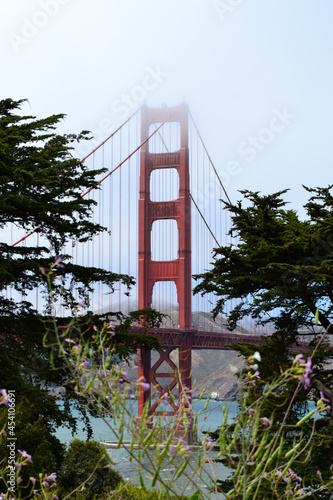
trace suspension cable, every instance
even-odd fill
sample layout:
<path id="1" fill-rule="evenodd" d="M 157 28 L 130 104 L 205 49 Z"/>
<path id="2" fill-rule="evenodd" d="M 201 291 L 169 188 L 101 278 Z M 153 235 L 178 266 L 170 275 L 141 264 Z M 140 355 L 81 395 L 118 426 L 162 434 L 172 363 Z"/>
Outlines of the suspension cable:
<path id="1" fill-rule="evenodd" d="M 190 192 L 190 197 L 197 210 L 205 224 L 211 235 L 215 241 L 219 248 L 221 246 L 217 239 L 216 238 L 210 227 L 202 213 L 199 208 L 197 204 L 191 194 Z"/>
<path id="2" fill-rule="evenodd" d="M 218 180 L 222 188 L 224 193 L 230 204 L 231 204 L 231 201 L 229 196 L 221 180 L 215 167 L 213 163 L 206 147 L 204 143 L 200 133 L 198 129 L 190 112 L 189 110 L 188 112 L 190 117 L 195 128 L 199 138 L 201 142 L 207 156 L 211 165 Z"/>
<path id="3" fill-rule="evenodd" d="M 178 108 L 175 108 L 159 126 L 131 153 L 112 170 L 106 174 L 103 178 L 98 181 L 97 184 L 100 184 L 117 170 L 130 158 L 145 144 L 155 135 L 158 131 L 175 113 Z M 28 233 L 10 246 L 13 247 L 25 240 L 46 224 L 44 222 L 37 227 L 33 230 Z M 95 150 L 85 157 L 82 161 L 83 161 L 101 146 L 115 134 L 111 134 L 108 139 L 102 142 Z M 96 188 L 92 187 L 85 192 L 80 195 L 81 198 L 85 197 L 90 192 Z M 121 129 L 123 127 L 118 127 L 117 131 Z M 129 118 L 125 123 L 126 123 L 131 119 Z M 59 216 L 59 213 L 55 214 Z"/>

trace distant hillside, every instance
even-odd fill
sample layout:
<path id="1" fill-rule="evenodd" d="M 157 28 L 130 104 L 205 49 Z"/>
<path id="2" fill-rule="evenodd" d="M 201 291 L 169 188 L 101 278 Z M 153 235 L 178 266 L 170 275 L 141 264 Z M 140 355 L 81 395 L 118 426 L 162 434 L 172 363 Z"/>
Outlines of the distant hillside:
<path id="1" fill-rule="evenodd" d="M 213 392 L 218 393 L 220 399 L 233 398 L 237 389 L 237 378 L 233 373 L 240 368 L 243 362 L 235 351 L 227 350 L 223 351 L 211 350 L 192 350 L 192 378 L 194 393 L 194 397 L 199 397 L 203 390 L 206 389 L 205 395 L 208 395 Z M 138 379 L 137 356 L 132 357 L 130 365 L 126 367 L 129 380 L 134 382 Z M 178 363 L 178 351 L 174 350 L 171 354 L 172 361 L 176 364 Z M 152 365 L 158 360 L 158 353 L 152 353 Z M 168 379 L 157 380 L 162 386 Z M 168 371 L 167 367 L 163 366 L 162 371 Z"/>
<path id="2" fill-rule="evenodd" d="M 218 393 L 220 399 L 228 398 L 233 396 L 237 388 L 237 378 L 234 374 L 235 370 L 239 369 L 243 361 L 235 351 L 229 350 L 192 350 L 192 380 L 194 384 L 194 396 L 198 397 L 205 388 L 207 395 L 213 392 Z M 214 321 L 210 313 L 200 312 L 192 312 L 193 328 L 204 331 L 226 333 L 230 333 L 225 326 L 225 319 L 220 316 Z M 137 365 L 137 355 L 132 357 L 130 365 L 126 370 L 131 381 L 136 381 L 138 376 Z M 176 307 L 170 314 L 171 318 L 165 326 L 176 326 L 178 319 L 178 312 Z M 250 328 L 239 327 L 233 332 L 241 335 L 253 333 Z M 178 351 L 174 350 L 171 354 L 172 361 L 176 364 L 178 363 Z M 152 352 L 152 365 L 156 362 L 159 354 Z M 168 371 L 168 367 L 163 366 L 162 371 Z M 163 379 L 158 381 L 163 387 Z"/>

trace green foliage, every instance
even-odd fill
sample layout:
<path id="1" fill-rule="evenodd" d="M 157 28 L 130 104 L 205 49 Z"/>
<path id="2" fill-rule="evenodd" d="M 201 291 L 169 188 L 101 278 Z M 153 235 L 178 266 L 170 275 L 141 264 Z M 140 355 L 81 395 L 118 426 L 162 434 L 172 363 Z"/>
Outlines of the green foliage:
<path id="1" fill-rule="evenodd" d="M 227 424 L 227 410 L 224 410 L 224 418 L 221 428 L 210 436 L 219 442 L 219 460 L 232 471 L 229 478 L 218 483 L 228 499 L 249 498 L 267 499 L 318 498 L 330 498 L 332 485 L 332 471 L 314 464 L 311 459 L 322 436 L 316 432 L 316 422 L 320 412 L 325 412 L 328 408 L 322 399 L 317 402 L 316 409 L 304 411 L 301 418 L 293 407 L 293 401 L 296 395 L 302 391 L 303 379 L 307 364 L 300 362 L 300 358 L 295 357 L 291 365 L 280 372 L 279 376 L 272 377 L 269 383 L 263 382 L 259 377 L 254 355 L 250 355 L 243 370 L 239 374 L 240 383 L 239 398 L 239 410 L 231 425 Z M 290 394 L 290 385 L 294 385 L 294 392 Z M 325 486 L 322 477 L 327 481 Z M 284 399 L 288 403 L 283 405 Z"/>
<path id="2" fill-rule="evenodd" d="M 40 473 L 47 475 L 58 470 L 60 468 L 65 450 L 65 446 L 53 435 L 41 417 L 37 417 L 39 413 L 43 413 L 37 402 L 32 402 L 24 396 L 17 398 L 17 404 L 15 408 L 15 444 L 16 450 L 27 450 L 33 458 L 32 462 L 27 462 L 20 472 L 23 485 L 28 485 L 30 476 L 38 479 Z M 0 440 L 0 455 L 6 463 L 8 456 L 8 451 L 6 439 Z M 5 407 L 0 407 L 0 421 L 4 423 L 7 421 L 7 411 Z M 0 491 L 5 487 L 0 479 Z M 54 408 L 56 412 L 56 406 Z"/>
<path id="3" fill-rule="evenodd" d="M 261 353 L 262 363 L 260 369 L 261 383 L 255 389 L 259 392 L 289 366 L 292 351 L 296 353 L 303 349 L 299 342 L 305 330 L 313 332 L 314 338 L 308 347 L 312 358 L 312 371 L 305 391 L 295 391 L 298 383 L 292 379 L 279 391 L 270 393 L 262 408 L 263 414 L 267 416 L 273 411 L 275 420 L 269 432 L 274 436 L 282 422 L 292 425 L 307 412 L 307 400 L 323 398 L 330 401 L 330 408 L 318 418 L 316 435 L 311 438 L 313 446 L 311 458 L 303 464 L 301 460 L 294 467 L 309 482 L 317 483 L 316 470 L 321 470 L 323 474 L 330 474 L 333 452 L 332 430 L 333 426 L 333 371 L 330 364 L 333 358 L 333 348 L 328 342 L 333 331 L 333 231 L 332 218 L 333 202 L 332 185 L 325 188 L 305 188 L 309 194 L 309 200 L 304 207 L 308 218 L 302 221 L 294 210 L 288 209 L 283 197 L 287 190 L 264 196 L 257 192 L 243 191 L 244 199 L 236 204 L 226 203 L 224 208 L 230 212 L 232 217 L 231 235 L 235 237 L 235 244 L 216 248 L 212 270 L 196 276 L 198 283 L 194 292 L 204 294 L 212 291 L 219 298 L 213 313 L 226 315 L 226 305 L 233 298 L 236 305 L 228 315 L 229 328 L 233 329 L 242 318 L 250 316 L 259 324 L 270 324 L 274 333 L 266 341 L 265 345 L 239 345 L 235 348 L 246 357 L 257 350 Z M 290 443 L 294 437 L 300 435 L 300 430 L 293 431 L 291 427 L 285 434 L 286 443 Z M 311 429 L 305 430 L 302 435 L 305 442 L 310 439 Z M 325 341 L 320 337 L 324 327 L 327 334 Z M 320 493 L 320 498 L 325 498 L 326 493 Z"/>
<path id="4" fill-rule="evenodd" d="M 173 496 L 165 496 L 164 492 L 157 491 L 144 489 L 138 486 L 136 486 L 130 483 L 122 483 L 113 494 L 112 498 L 116 500 L 174 500 L 180 497 L 172 495 Z M 189 497 L 181 496 L 182 500 L 189 500 Z"/>
<path id="5" fill-rule="evenodd" d="M 134 281 L 132 277 L 74 264 L 69 255 L 61 255 L 66 242 L 86 241 L 105 229 L 98 224 L 92 222 L 90 217 L 95 201 L 81 196 L 83 191 L 100 188 L 96 177 L 105 170 L 90 169 L 71 154 L 76 142 L 88 138 L 88 132 L 60 135 L 55 130 L 65 115 L 61 114 L 39 119 L 25 115 L 20 111 L 26 104 L 25 100 L 4 99 L 0 101 L 0 227 L 4 235 L 0 242 L 0 317 L 1 321 L 0 344 L 1 388 L 16 391 L 17 401 L 28 402 L 19 408 L 21 432 L 27 425 L 27 433 L 23 442 L 39 428 L 43 428 L 42 437 L 55 449 L 49 453 L 58 455 L 58 445 L 51 434 L 60 425 L 71 426 L 73 433 L 76 428 L 76 420 L 70 416 L 73 406 L 80 411 L 89 437 L 91 433 L 87 411 L 82 404 L 84 398 L 77 395 L 71 382 L 70 372 L 55 351 L 51 362 L 51 350 L 44 345 L 43 338 L 53 319 L 46 315 L 41 317 L 26 299 L 26 294 L 38 287 L 49 298 L 48 288 L 49 283 L 44 269 L 52 269 L 52 299 L 48 303 L 46 314 L 50 312 L 51 302 L 61 296 L 64 303 L 76 311 L 78 302 L 73 298 L 78 290 L 82 301 L 89 306 L 89 294 L 98 282 L 106 284 L 112 293 L 115 283 L 121 282 L 130 288 Z M 124 324 L 118 327 L 116 339 L 109 331 L 109 342 L 113 351 L 118 350 L 118 359 L 124 359 L 139 347 L 158 347 L 158 338 L 145 336 L 142 331 L 129 331 L 130 320 L 122 317 Z M 27 239 L 24 245 L 10 246 L 5 239 L 12 223 L 25 234 L 34 229 L 42 246 L 36 247 L 35 240 Z M 105 320 L 87 313 L 79 325 L 93 343 L 93 331 Z M 61 387 L 64 410 L 59 409 L 48 390 Z M 8 298 L 5 293 L 7 285 L 14 289 L 13 298 Z M 49 466 L 55 466 L 60 463 L 50 458 Z M 35 403 L 32 409 L 30 400 Z M 66 318 L 62 325 L 66 327 Z M 41 470 L 45 467 L 40 463 Z"/>
<path id="6" fill-rule="evenodd" d="M 96 176 L 105 170 L 91 170 L 72 155 L 74 143 L 87 137 L 87 133 L 58 135 L 54 130 L 65 115 L 55 115 L 42 119 L 16 114 L 24 104 L 24 100 L 16 101 L 6 99 L 0 102 L 0 228 L 5 228 L 10 222 L 25 232 L 34 230 L 40 235 L 43 246 L 36 248 L 34 241 L 30 247 L 28 239 L 26 246 L 11 246 L 2 241 L 0 245 L 0 291 L 9 285 L 24 295 L 29 290 L 33 290 L 37 285 L 43 287 L 45 282 L 39 268 L 49 268 L 54 261 L 54 256 L 60 256 L 65 243 L 71 240 L 85 242 L 105 228 L 89 220 L 95 202 L 81 195 L 84 190 L 99 188 Z M 132 278 L 95 268 L 88 268 L 71 263 L 69 256 L 62 256 L 63 260 L 68 261 L 65 268 L 58 269 L 58 274 L 70 279 L 70 286 L 66 291 L 68 303 L 74 303 L 73 296 L 74 289 L 79 289 L 81 298 L 87 298 L 95 282 L 103 282 L 112 289 L 115 282 L 121 281 L 129 286 L 134 283 Z M 17 315 L 32 313 L 31 306 L 25 302 L 18 303 L 13 300 L 0 297 L 0 313 L 4 321 L 17 320 Z M 58 281 L 54 288 L 54 293 L 60 292 L 64 293 L 64 284 Z"/>
<path id="7" fill-rule="evenodd" d="M 118 441 L 118 447 L 127 452 L 129 460 L 137 462 L 141 487 L 125 485 L 118 474 L 111 470 L 112 459 L 98 443 L 74 440 L 69 447 L 55 489 L 51 483 L 55 481 L 54 474 L 42 475 L 39 483 L 33 486 L 47 500 L 54 499 L 54 493 L 63 498 L 74 498 L 78 500 L 115 498 L 119 500 L 145 498 L 153 500 L 187 498 L 184 493 L 190 489 L 195 492 L 188 500 L 207 500 L 215 496 L 218 481 L 214 474 L 210 474 L 212 461 L 216 459 L 216 454 L 231 471 L 228 481 L 221 482 L 225 498 L 229 500 L 262 499 L 287 500 L 298 498 L 329 499 L 332 493 L 333 481 L 332 471 L 313 471 L 312 477 L 305 473 L 314 465 L 312 461 L 313 453 L 317 446 L 323 456 L 326 450 L 322 432 L 315 432 L 319 414 L 328 410 L 327 402 L 322 398 L 317 401 L 316 409 L 306 412 L 301 418 L 288 420 L 294 397 L 300 391 L 309 372 L 309 361 L 298 355 L 292 361 L 286 369 L 268 383 L 264 383 L 258 376 L 259 352 L 249 355 L 240 376 L 239 410 L 230 424 L 227 407 L 223 408 L 223 420 L 220 431 L 212 440 L 207 436 L 197 446 L 196 450 L 190 449 L 184 438 L 192 420 L 195 433 L 197 420 L 185 389 L 180 400 L 187 403 L 179 406 L 179 411 L 168 422 L 167 432 L 163 415 L 152 421 L 147 405 L 139 422 L 128 405 L 127 395 L 131 390 L 131 384 L 124 382 L 124 373 L 110 363 L 110 359 L 103 350 L 103 343 L 96 342 L 101 354 L 102 366 L 95 366 L 90 361 L 94 356 L 84 345 L 76 344 L 66 348 L 59 337 L 62 354 L 67 357 L 76 385 L 76 390 L 88 396 L 90 403 L 100 416 L 108 416 L 108 422 Z M 280 419 L 275 407 L 270 407 L 268 403 L 285 394 L 286 388 L 296 381 L 297 385 L 286 410 L 284 418 Z M 29 467 L 29 455 L 16 456 L 22 467 L 15 469 L 20 477 L 23 469 Z M 20 484 L 13 498 L 22 500 L 28 492 Z M 6 474 L 6 460 L 0 465 L 0 475 L 4 478 Z M 131 434 L 131 442 L 124 442 L 124 431 Z M 6 405 L 6 393 L 0 395 L 0 405 Z M 163 396 L 156 400 L 162 404 Z M 299 474 L 300 466 L 305 474 Z M 158 488 L 152 492 L 146 488 Z M 137 382 L 135 388 L 144 384 Z M 0 433 L 0 442 L 5 438 Z M 184 435 L 179 435 L 182 428 Z"/>
<path id="8" fill-rule="evenodd" d="M 84 442 L 76 439 L 71 442 L 65 455 L 62 467 L 58 478 L 59 494 L 64 496 L 76 490 L 76 493 L 71 494 L 71 498 L 84 498 L 88 500 L 99 497 L 110 490 L 114 490 L 118 485 L 122 479 L 120 475 L 110 467 L 110 463 L 105 454 L 106 453 L 100 444 L 94 441 Z"/>
<path id="9" fill-rule="evenodd" d="M 239 300 L 228 316 L 229 326 L 232 330 L 243 317 L 250 316 L 260 324 L 270 323 L 274 328 L 274 340 L 268 341 L 266 351 L 269 359 L 274 358 L 272 365 L 274 371 L 284 367 L 288 357 L 288 346 L 297 350 L 296 339 L 306 329 L 314 334 L 314 340 L 310 347 L 316 347 L 316 337 L 320 333 L 317 323 L 326 329 L 327 334 L 332 333 L 333 309 L 333 231 L 332 218 L 333 202 L 332 185 L 327 188 L 305 188 L 311 195 L 305 206 L 308 218 L 302 222 L 295 211 L 286 209 L 286 203 L 282 197 L 286 190 L 270 195 L 264 196 L 246 190 L 242 192 L 246 201 L 235 204 L 226 203 L 224 208 L 230 211 L 233 223 L 230 234 L 238 238 L 237 244 L 215 249 L 213 267 L 210 271 L 196 277 L 199 282 L 195 289 L 196 293 L 214 292 L 219 298 L 214 314 L 225 313 L 225 304 L 231 299 Z M 331 413 L 325 417 L 328 425 L 333 426 L 333 372 L 328 364 L 332 359 L 333 350 L 327 343 L 316 348 L 310 386 L 319 396 L 320 391 L 331 400 Z"/>
<path id="10" fill-rule="evenodd" d="M 308 218 L 303 222 L 294 210 L 286 210 L 286 203 L 281 197 L 286 191 L 281 191 L 272 195 L 264 196 L 246 190 L 241 192 L 245 199 L 245 205 L 240 201 L 236 204 L 226 203 L 224 208 L 231 212 L 233 225 L 229 234 L 238 238 L 238 243 L 233 246 L 224 246 L 215 250 L 213 269 L 195 278 L 201 282 L 196 287 L 195 292 L 204 294 L 213 291 L 220 299 L 213 313 L 223 313 L 227 299 L 236 298 L 241 300 L 229 315 L 229 328 L 234 328 L 238 321 L 245 316 L 251 316 L 262 323 L 272 322 L 277 330 L 286 330 L 294 333 L 298 328 L 313 327 L 315 322 L 315 313 L 319 308 L 319 322 L 330 334 L 330 323 L 333 311 L 332 295 L 333 275 L 333 234 L 332 217 L 333 197 L 331 187 L 307 189 L 312 195 L 305 207 Z M 270 318 L 264 313 L 274 312 Z"/>
<path id="11" fill-rule="evenodd" d="M 59 256 L 64 244 L 70 240 L 86 241 L 104 228 L 90 222 L 89 218 L 94 202 L 80 196 L 83 189 L 98 187 L 96 177 L 103 170 L 90 170 L 72 155 L 73 143 L 87 137 L 87 133 L 58 135 L 55 130 L 64 115 L 55 115 L 42 119 L 22 115 L 20 110 L 25 104 L 24 100 L 5 99 L 0 102 L 0 227 L 5 235 L 11 223 L 25 233 L 35 229 L 43 245 L 37 248 L 34 241 L 27 240 L 26 245 L 11 246 L 2 239 L 0 245 L 0 315 L 1 322 L 0 345 L 1 387 L 16 391 L 18 397 L 28 394 L 33 396 L 36 403 L 35 423 L 40 417 L 50 431 L 61 422 L 59 411 L 49 411 L 53 403 L 46 393 L 48 386 L 65 386 L 69 375 L 58 363 L 57 370 L 52 370 L 49 358 L 50 354 L 43 344 L 44 327 L 30 303 L 25 300 L 25 294 L 36 287 L 47 292 L 47 283 L 40 269 L 54 264 L 54 257 Z M 68 262 L 67 267 L 57 267 L 57 277 L 67 277 L 73 288 L 79 287 L 84 297 L 92 288 L 95 281 L 103 281 L 111 286 L 119 280 L 129 285 L 134 281 L 130 278 L 96 269 L 86 269 Z M 4 291 L 9 285 L 18 293 L 11 298 L 6 298 Z M 58 294 L 64 287 L 60 280 L 55 280 L 53 293 Z M 75 422 L 63 413 L 62 420 L 75 426 Z M 64 292 L 69 302 L 74 298 L 70 289 Z M 37 396 L 38 390 L 33 390 L 32 385 L 44 391 Z M 69 260 L 66 255 L 62 257 L 64 261 Z M 33 423 L 28 417 L 27 422 Z"/>

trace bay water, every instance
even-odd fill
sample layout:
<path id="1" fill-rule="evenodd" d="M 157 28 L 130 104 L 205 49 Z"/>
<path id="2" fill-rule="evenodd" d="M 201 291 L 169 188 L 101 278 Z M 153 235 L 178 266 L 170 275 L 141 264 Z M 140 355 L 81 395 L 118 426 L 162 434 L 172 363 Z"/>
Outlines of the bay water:
<path id="1" fill-rule="evenodd" d="M 207 406 L 207 400 L 194 400 L 193 405 L 194 411 L 199 414 L 198 421 L 198 430 L 197 437 L 200 442 L 204 435 L 203 431 L 213 431 L 220 427 L 223 420 L 223 414 L 222 410 L 225 405 L 228 409 L 228 420 L 231 421 L 236 414 L 237 408 L 237 403 L 230 401 L 209 401 Z M 139 484 L 138 463 L 134 460 L 130 460 L 129 455 L 124 446 L 117 448 L 112 448 L 112 458 L 116 464 L 114 467 L 126 481 L 129 481 L 135 484 Z M 112 431 L 113 426 L 112 421 L 108 421 L 101 418 L 92 418 L 91 421 L 93 429 L 93 439 L 100 442 L 115 442 L 117 439 Z M 208 489 L 211 484 L 211 480 L 208 476 L 224 479 L 228 476 L 230 472 L 226 467 L 219 463 L 213 462 L 207 465 L 207 480 L 200 484 L 201 489 L 207 489 L 207 494 L 209 498 L 215 498 L 222 499 L 225 495 L 208 493 Z M 68 428 L 62 427 L 58 429 L 56 436 L 63 442 L 67 444 L 75 438 L 86 440 L 86 434 L 84 431 L 84 424 L 79 421 L 77 432 L 74 437 Z M 137 402 L 129 399 L 127 403 L 127 408 L 133 416 L 137 416 Z M 162 472 L 164 475 L 165 479 L 171 478 L 174 471 L 167 467 Z M 197 458 L 197 452 L 193 450 L 191 456 L 191 461 L 194 468 Z M 185 494 L 189 495 L 195 491 L 194 485 L 189 485 L 186 489 Z M 149 488 L 149 474 L 141 473 L 144 477 L 144 481 Z M 216 451 L 210 452 L 212 460 L 218 455 Z M 182 489 L 182 477 L 178 482 L 179 489 Z M 129 440 L 131 436 L 124 434 L 124 441 Z M 72 415 L 79 416 L 74 410 Z"/>

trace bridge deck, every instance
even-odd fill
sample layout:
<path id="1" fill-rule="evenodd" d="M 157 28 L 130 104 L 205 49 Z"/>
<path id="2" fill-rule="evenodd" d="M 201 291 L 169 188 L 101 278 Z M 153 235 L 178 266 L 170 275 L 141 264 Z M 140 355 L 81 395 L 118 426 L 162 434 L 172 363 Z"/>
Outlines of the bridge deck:
<path id="1" fill-rule="evenodd" d="M 192 349 L 206 349 L 227 350 L 232 349 L 232 344 L 244 343 L 265 344 L 265 336 L 238 334 L 233 334 L 229 332 L 211 332 L 195 330 L 172 329 L 160 328 L 155 328 L 148 330 L 148 333 L 159 337 L 163 346 L 167 348 L 172 347 L 177 348 L 181 346 L 183 340 L 188 336 L 192 336 Z M 289 346 L 289 349 L 301 350 L 307 347 L 308 343 L 297 339 L 297 343 Z"/>
<path id="2" fill-rule="evenodd" d="M 264 344 L 265 342 L 264 338 L 256 335 L 248 335 L 232 334 L 228 332 L 220 332 L 222 333 L 200 331 L 196 330 L 189 330 L 185 331 L 180 329 L 173 329 L 157 328 L 155 329 L 151 329 L 147 332 L 159 337 L 164 347 L 180 347 L 183 339 L 190 335 L 192 338 L 192 349 L 231 349 L 230 345 L 242 342 Z"/>

